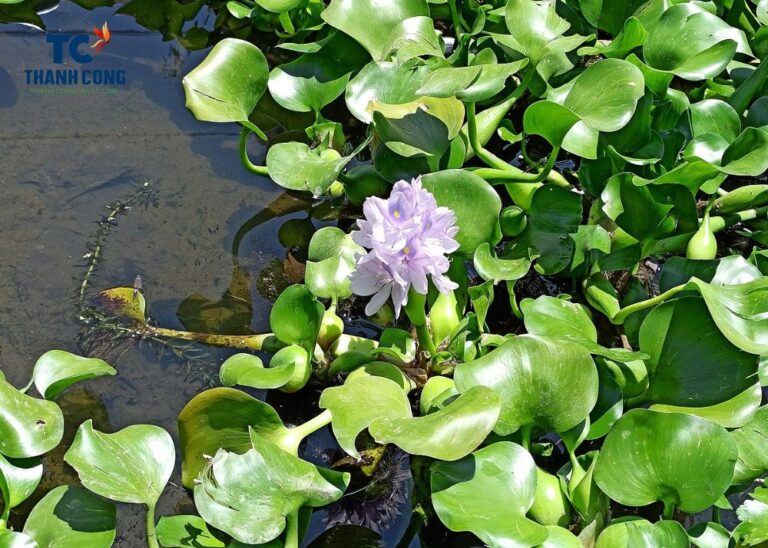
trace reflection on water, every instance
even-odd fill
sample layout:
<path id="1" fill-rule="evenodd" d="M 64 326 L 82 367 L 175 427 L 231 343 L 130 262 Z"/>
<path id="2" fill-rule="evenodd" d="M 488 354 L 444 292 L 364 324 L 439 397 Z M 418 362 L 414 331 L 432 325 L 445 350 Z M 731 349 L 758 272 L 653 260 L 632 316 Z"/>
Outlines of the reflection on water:
<path id="1" fill-rule="evenodd" d="M 338 220 L 338 207 L 281 193 L 276 186 L 247 172 L 238 161 L 238 127 L 197 122 L 185 108 L 180 78 L 201 60 L 204 52 L 189 52 L 185 47 L 200 47 L 218 36 L 210 31 L 222 2 L 213 2 L 213 11 L 200 2 L 137 0 L 112 6 L 112 0 L 79 0 L 75 3 L 28 0 L 16 6 L 0 6 L 0 22 L 14 18 L 59 33 L 79 34 L 108 21 L 113 40 L 93 59 L 92 68 L 125 70 L 127 84 L 111 94 L 43 94 L 33 92 L 25 81 L 25 68 L 55 68 L 44 33 L 29 26 L 0 24 L 0 181 L 3 191 L 0 226 L 0 369 L 16 387 L 26 384 L 37 356 L 54 347 L 76 352 L 97 351 L 116 367 L 120 374 L 81 384 L 58 399 L 67 419 L 64 444 L 46 458 L 45 490 L 77 479 L 61 459 L 79 423 L 91 417 L 99 430 L 113 431 L 135 423 L 156 423 L 176 436 L 176 417 L 186 402 L 213 382 L 227 351 L 213 348 L 183 348 L 181 359 L 166 347 L 85 329 L 76 319 L 79 286 L 86 271 L 88 245 L 99 231 L 98 221 L 109 213 L 105 206 L 128 198 L 148 180 L 154 193 L 154 203 L 127 211 L 110 230 L 92 279 L 91 290 L 130 285 L 139 274 L 153 319 L 160 325 L 179 329 L 236 334 L 267 331 L 270 303 L 284 287 L 298 278 L 311 231 Z M 407 457 L 400 455 L 392 464 L 391 492 L 386 496 L 352 494 L 314 517 L 307 540 L 315 546 L 395 546 L 408 524 L 410 480 Z M 316 414 L 320 386 L 313 386 L 297 397 L 271 391 L 269 398 L 287 422 L 298 422 Z M 116 547 L 143 546 L 144 514 L 139 505 L 120 505 Z M 158 516 L 193 512 L 192 502 L 177 476 L 173 477 L 158 506 Z M 303 452 L 306 459 L 329 466 L 341 456 L 327 430 L 312 436 Z M 265 115 L 272 125 L 304 127 L 300 115 L 273 114 L 265 98 Z M 11 524 L 18 528 L 39 494 L 12 515 Z M 265 151 L 254 146 L 252 158 L 263 158 Z M 377 531 L 343 525 L 347 523 L 366 524 Z M 322 535 L 329 522 L 337 527 Z"/>

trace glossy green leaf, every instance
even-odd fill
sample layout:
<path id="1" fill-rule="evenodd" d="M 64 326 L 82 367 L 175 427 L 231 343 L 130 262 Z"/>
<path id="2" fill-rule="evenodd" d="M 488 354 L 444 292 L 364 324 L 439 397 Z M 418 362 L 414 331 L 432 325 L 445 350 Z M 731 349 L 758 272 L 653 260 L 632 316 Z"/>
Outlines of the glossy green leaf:
<path id="1" fill-rule="evenodd" d="M 768 169 L 768 132 L 757 128 L 746 128 L 723 152 L 720 169 L 727 174 L 741 176 L 759 176 Z"/>
<path id="2" fill-rule="evenodd" d="M 500 406 L 499 397 L 492 391 L 480 386 L 466 391 L 453 401 L 438 411 L 422 417 L 383 417 L 371 422 L 369 432 L 378 443 L 393 443 L 405 451 L 413 455 L 422 455 L 441 460 L 450 461 L 462 458 L 478 447 L 493 429 L 499 416 Z"/>
<path id="3" fill-rule="evenodd" d="M 384 59 L 394 55 L 398 63 L 403 63 L 419 56 L 443 57 L 443 52 L 438 35 L 435 30 L 432 18 L 425 16 L 417 16 L 405 18 L 392 29 L 382 49 Z"/>
<path id="4" fill-rule="evenodd" d="M 515 337 L 483 357 L 457 366 L 454 373 L 455 385 L 463 392 L 474 386 L 487 386 L 496 391 L 501 401 L 501 413 L 494 431 L 502 436 L 512 433 L 523 427 L 538 427 L 548 431 L 563 432 L 574 427 L 587 417 L 596 403 L 598 391 L 598 375 L 592 358 L 585 349 L 574 343 L 547 338 L 527 335 Z"/>
<path id="5" fill-rule="evenodd" d="M 64 457 L 65 461 L 76 470 L 82 484 L 94 493 L 119 502 L 142 503 L 153 508 L 171 476 L 175 463 L 175 448 L 170 435 L 162 428 L 152 425 L 132 425 L 110 435 L 94 430 L 92 421 L 88 420 L 79 427 L 74 440 Z"/>
<path id="6" fill-rule="evenodd" d="M 194 488 L 195 505 L 201 516 L 206 522 L 230 535 L 238 541 L 249 544 L 262 544 L 277 538 L 286 527 L 286 517 L 304 506 L 323 506 L 339 499 L 344 492 L 325 479 L 315 466 L 287 453 L 257 436 L 253 441 L 253 448 L 241 455 L 220 449 L 201 473 L 200 481 Z"/>
<path id="7" fill-rule="evenodd" d="M 13 458 L 24 458 L 42 455 L 57 446 L 62 439 L 64 427 L 63 415 L 60 408 L 53 402 L 30 397 L 13 387 L 0 371 L 0 454 Z"/>
<path id="8" fill-rule="evenodd" d="M 350 112 L 359 120 L 365 123 L 371 123 L 373 119 L 371 104 L 400 105 L 415 101 L 420 96 L 416 93 L 429 71 L 426 66 L 417 64 L 414 60 L 401 65 L 390 62 L 369 63 L 353 78 L 348 83 L 345 95 L 346 104 Z"/>
<path id="9" fill-rule="evenodd" d="M 90 548 L 108 548 L 112 546 L 116 535 L 116 507 L 80 486 L 58 486 L 46 494 L 30 513 L 25 523 L 24 534 L 34 538 L 40 548 L 68 548 L 74 546 L 86 546 Z"/>
<path id="10" fill-rule="evenodd" d="M 625 414 L 616 424 L 606 438 L 596 464 L 595 479 L 601 490 L 614 500 L 626 506 L 643 506 L 659 501 L 679 507 L 682 511 L 692 513 L 701 511 L 713 504 L 730 485 L 737 456 L 736 446 L 723 427 L 691 415 L 658 412 L 642 409 L 634 409 Z"/>
<path id="11" fill-rule="evenodd" d="M 43 466 L 39 459 L 16 459 L 9 461 L 0 454 L 0 493 L 6 513 L 30 497 L 39 484 L 43 474 Z"/>
<path id="12" fill-rule="evenodd" d="M 298 142 L 277 143 L 267 151 L 266 164 L 271 179 L 276 183 L 284 188 L 301 191 L 309 192 L 316 196 L 324 195 L 336 179 L 343 168 L 349 162 L 350 158 L 341 156 L 333 149 L 311 149 L 307 144 Z"/>
<path id="13" fill-rule="evenodd" d="M 426 415 L 443 407 L 447 404 L 449 400 L 459 395 L 459 391 L 455 387 L 455 382 L 450 378 L 442 376 L 432 376 L 427 381 L 422 388 L 420 395 L 419 408 L 422 415 Z"/>
<path id="14" fill-rule="evenodd" d="M 733 485 L 746 485 L 768 472 L 768 407 L 762 407 L 755 414 L 748 423 L 735 430 L 728 432 L 736 445 L 738 452 L 738 456 L 733 479 Z"/>
<path id="15" fill-rule="evenodd" d="M 735 396 L 722 402 L 708 406 L 679 406 L 663 404 L 654 404 L 649 408 L 655 411 L 683 413 L 691 414 L 719 424 L 727 428 L 738 428 L 749 422 L 757 411 L 761 403 L 762 397 L 760 382 L 755 382 L 754 384 Z"/>
<path id="16" fill-rule="evenodd" d="M 640 349 L 649 355 L 650 386 L 646 397 L 654 403 L 693 407 L 711 406 L 730 399 L 753 386 L 757 379 L 758 357 L 738 349 L 724 337 L 710 316 L 703 300 L 697 297 L 685 297 L 667 302 L 655 308 L 644 320 L 639 335 Z"/>
<path id="17" fill-rule="evenodd" d="M 246 41 L 234 38 L 226 38 L 215 45 L 203 62 L 185 76 L 183 80 L 187 106 L 198 120 L 214 122 L 247 122 L 250 114 L 267 88 L 269 69 L 266 58 L 258 47 Z"/>
<path id="18" fill-rule="evenodd" d="M 497 283 L 500 281 L 511 281 L 519 279 L 525 276 L 529 271 L 531 264 L 530 260 L 524 258 L 516 259 L 501 259 L 494 256 L 491 251 L 491 245 L 488 243 L 482 243 L 475 251 L 473 259 L 474 266 L 479 275 L 485 280 Z"/>
<path id="19" fill-rule="evenodd" d="M 271 364 L 269 368 L 265 368 L 260 358 L 252 354 L 238 353 L 225 360 L 221 367 L 219 374 L 221 385 L 229 387 L 237 385 L 260 389 L 270 389 L 282 387 L 290 380 L 293 375 L 297 365 L 296 360 L 284 360 L 276 367 Z M 306 362 L 306 353 L 299 347 L 292 347 L 299 350 L 300 358 Z"/>
<path id="20" fill-rule="evenodd" d="M 768 488 L 764 487 L 758 487 L 751 494 L 752 498 L 745 501 L 737 510 L 737 515 L 741 522 L 735 529 L 732 534 L 733 538 L 738 539 L 740 545 L 753 546 L 758 546 L 768 541 Z"/>
<path id="21" fill-rule="evenodd" d="M 452 531 L 470 531 L 490 546 L 535 546 L 545 541 L 548 535 L 546 528 L 529 519 L 525 515 L 533 503 L 536 489 L 536 466 L 530 454 L 521 447 L 510 442 L 498 442 L 475 452 L 455 462 L 439 462 L 432 465 L 430 483 L 434 509 L 441 521 Z"/>
<path id="22" fill-rule="evenodd" d="M 8 530 L 0 531 L 0 548 L 39 548 L 37 543 L 32 538 L 25 534 Z"/>
<path id="23" fill-rule="evenodd" d="M 690 543 L 687 533 L 680 523 L 670 520 L 663 520 L 656 523 L 652 523 L 643 519 L 633 519 L 609 525 L 599 536 L 594 548 L 688 548 Z"/>
<path id="24" fill-rule="evenodd" d="M 374 0 L 359 0 L 352 2 L 345 0 L 332 0 L 328 6 L 322 13 L 323 20 L 331 26 L 340 30 L 351 36 L 367 50 L 375 60 L 381 60 L 388 52 L 390 33 L 404 20 L 412 17 L 429 15 L 429 10 L 425 0 L 393 0 L 385 3 L 381 3 Z M 376 21 L 376 25 L 371 25 L 372 21 Z"/>
<path id="25" fill-rule="evenodd" d="M 344 385 L 325 389 L 322 393 L 319 402 L 320 407 L 330 410 L 332 415 L 332 429 L 339 446 L 353 458 L 359 459 L 360 455 L 355 446 L 355 440 L 358 434 L 370 426 L 373 421 L 383 417 L 411 418 L 410 404 L 405 392 L 401 386 L 389 379 L 376 376 L 363 376 L 356 378 L 350 377 Z"/>
<path id="26" fill-rule="evenodd" d="M 668 8 L 651 30 L 643 46 L 644 57 L 649 66 L 657 70 L 667 71 L 687 80 L 702 80 L 714 77 L 723 71 L 736 52 L 751 53 L 743 32 L 730 26 L 721 19 L 693 3 L 683 3 Z"/>
<path id="27" fill-rule="evenodd" d="M 282 292 L 274 304 L 270 313 L 270 326 L 274 334 L 283 342 L 300 346 L 306 349 L 310 352 L 314 347 L 320 328 L 325 308 L 316 299 L 309 289 L 304 285 L 297 284 L 290 286 Z"/>
<path id="28" fill-rule="evenodd" d="M 287 109 L 299 112 L 317 112 L 337 98 L 344 92 L 350 74 L 334 59 L 322 53 L 307 53 L 288 63 L 276 67 L 269 73 L 268 86 L 270 93 L 277 103 Z"/>
<path id="29" fill-rule="evenodd" d="M 577 536 L 563 527 L 552 525 L 546 526 L 548 535 L 547 539 L 539 546 L 542 548 L 581 548 L 583 545 Z"/>
<path id="30" fill-rule="evenodd" d="M 544 137 L 552 146 L 560 146 L 573 126 L 581 120 L 579 116 L 568 108 L 552 101 L 545 100 L 536 102 L 527 108 L 524 113 L 523 124 L 526 134 L 537 135 Z"/>
<path id="31" fill-rule="evenodd" d="M 206 464 L 206 457 L 214 454 L 220 449 L 240 453 L 247 451 L 251 446 L 250 429 L 261 437 L 286 448 L 297 447 L 298 442 L 290 440 L 290 433 L 275 410 L 269 405 L 239 390 L 219 387 L 204 391 L 190 400 L 181 412 L 178 419 L 179 442 L 182 454 L 182 481 L 185 487 L 192 488 L 199 474 Z"/>
<path id="32" fill-rule="evenodd" d="M 466 102 L 474 102 L 486 100 L 498 94 L 503 90 L 508 79 L 527 65 L 527 59 L 510 63 L 484 64 L 462 67 L 448 67 L 438 68 L 427 75 L 416 94 L 441 98 L 454 97 Z"/>
<path id="33" fill-rule="evenodd" d="M 97 358 L 89 358 L 78 356 L 62 350 L 51 350 L 42 355 L 35 364 L 33 372 L 33 380 L 37 391 L 48 400 L 52 400 L 64 390 L 76 382 L 106 376 L 113 376 L 117 371 L 104 361 Z"/>
<path id="34" fill-rule="evenodd" d="M 535 190 L 528 210 L 528 223 L 525 229 L 502 253 L 502 258 L 526 258 L 535 259 L 534 267 L 539 273 L 552 274 L 560 272 L 570 264 L 574 253 L 574 242 L 570 235 L 576 233 L 582 217 L 581 197 L 574 192 L 552 185 L 544 185 Z"/>
<path id="35" fill-rule="evenodd" d="M 457 253 L 467 256 L 472 256 L 476 248 L 483 243 L 496 244 L 501 238 L 498 216 L 501 210 L 501 201 L 497 193 L 486 181 L 471 173 L 463 170 L 447 170 L 425 175 L 422 179 L 423 187 L 433 194 L 438 205 L 451 209 L 456 216 L 459 231 L 456 238 L 460 245 Z"/>
<path id="36" fill-rule="evenodd" d="M 719 523 L 709 522 L 701 522 L 688 530 L 688 534 L 692 545 L 698 548 L 728 548 L 730 543 L 731 536 L 729 531 Z"/>
<path id="37" fill-rule="evenodd" d="M 355 243 L 350 235 L 335 227 L 323 227 L 313 235 L 308 248 L 308 256 L 305 272 L 305 284 L 316 297 L 336 300 L 348 298 L 351 294 L 349 278 L 356 268 L 356 255 L 363 252 L 362 247 Z"/>
<path id="38" fill-rule="evenodd" d="M 690 113 L 692 136 L 697 137 L 708 134 L 714 134 L 719 135 L 725 139 L 728 143 L 732 142 L 741 132 L 741 121 L 737 112 L 727 103 L 723 101 L 715 99 L 708 99 L 695 103 L 690 106 Z"/>
<path id="39" fill-rule="evenodd" d="M 188 515 L 178 515 L 176 516 L 164 516 L 160 518 L 156 528 L 156 532 L 159 543 L 165 548 L 224 548 L 226 545 L 212 534 L 204 520 L 198 516 Z"/>

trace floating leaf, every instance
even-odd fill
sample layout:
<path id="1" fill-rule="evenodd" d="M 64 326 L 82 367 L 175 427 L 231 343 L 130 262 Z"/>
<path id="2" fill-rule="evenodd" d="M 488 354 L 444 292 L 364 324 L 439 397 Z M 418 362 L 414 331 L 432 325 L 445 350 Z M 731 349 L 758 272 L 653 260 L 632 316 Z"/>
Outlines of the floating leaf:
<path id="1" fill-rule="evenodd" d="M 86 546 L 90 548 L 108 548 L 112 546 L 116 535 L 116 507 L 80 486 L 58 486 L 46 494 L 30 513 L 25 523 L 24 534 L 34 538 L 40 548 L 66 548 L 74 546 Z"/>
<path id="2" fill-rule="evenodd" d="M 142 324 L 146 322 L 146 303 L 143 294 L 131 287 L 120 287 L 105 290 L 98 293 L 95 299 L 96 304 L 110 315 L 120 318 L 126 318 L 138 323 Z"/>
<path id="3" fill-rule="evenodd" d="M 195 505 L 201 516 L 206 522 L 230 535 L 238 541 L 249 544 L 262 544 L 277 538 L 286 527 L 286 517 L 304 506 L 319 507 L 330 503 L 341 497 L 344 492 L 323 477 L 315 466 L 292 455 L 256 436 L 253 440 L 253 448 L 241 455 L 220 449 L 202 472 L 199 483 L 194 488 Z M 345 483 L 349 481 L 349 475 L 344 474 Z"/>
<path id="4" fill-rule="evenodd" d="M 316 196 L 324 195 L 336 179 L 343 168 L 349 162 L 350 158 L 341 156 L 333 149 L 310 149 L 307 144 L 298 142 L 277 143 L 267 151 L 266 164 L 270 177 L 276 183 L 286 189 L 310 192 Z"/>
<path id="5" fill-rule="evenodd" d="M 0 454 L 0 493 L 6 513 L 23 502 L 32 495 L 40 482 L 43 474 L 43 466 L 39 459 L 20 459 L 9 461 Z"/>
<path id="6" fill-rule="evenodd" d="M 332 0 L 321 15 L 325 22 L 351 36 L 367 50 L 375 60 L 382 60 L 387 53 L 391 34 L 405 19 L 418 16 L 429 16 L 429 9 L 425 0 L 393 0 L 383 3 L 373 0 L 358 0 L 353 3 L 345 0 Z M 377 22 L 372 26 L 371 21 Z"/>
<path id="7" fill-rule="evenodd" d="M 175 464 L 175 451 L 173 441 L 166 431 L 154 425 L 132 425 L 110 435 L 93 429 L 92 421 L 88 420 L 79 427 L 74 440 L 64 457 L 65 461 L 76 470 L 83 485 L 94 493 L 119 502 L 142 503 L 153 509 L 171 475 Z"/>
<path id="8" fill-rule="evenodd" d="M 314 347 L 320 328 L 324 312 L 324 308 L 305 285 L 292 285 L 285 289 L 276 300 L 270 313 L 270 326 L 275 335 L 284 343 L 297 345 L 307 349 L 309 353 Z"/>
<path id="9" fill-rule="evenodd" d="M 459 229 L 456 239 L 460 245 L 457 253 L 471 257 L 476 248 L 483 243 L 495 244 L 500 240 L 501 234 L 498 217 L 501 210 L 501 201 L 497 193 L 487 182 L 476 175 L 463 170 L 447 170 L 436 173 L 430 173 L 422 178 L 423 187 L 433 194 L 438 205 L 451 209 L 456 216 Z"/>
<path id="10" fill-rule="evenodd" d="M 596 464 L 595 479 L 601 490 L 614 500 L 626 506 L 644 506 L 659 501 L 679 507 L 683 512 L 696 513 L 712 505 L 730 485 L 737 456 L 736 446 L 723 427 L 700 418 L 685 414 L 663 413 L 642 409 L 634 409 L 625 414 L 616 424 L 606 438 Z"/>
<path id="11" fill-rule="evenodd" d="M 494 256 L 491 251 L 491 245 L 488 243 L 482 243 L 475 251 L 473 261 L 474 266 L 480 276 L 484 279 L 496 283 L 500 281 L 511 281 L 519 279 L 523 277 L 528 273 L 531 264 L 530 260 L 522 258 L 518 259 L 501 259 Z"/>
<path id="12" fill-rule="evenodd" d="M 251 447 L 250 429 L 261 437 L 286 448 L 298 447 L 298 441 L 291 440 L 290 432 L 284 425 L 276 411 L 269 405 L 241 391 L 229 388 L 213 388 L 199 394 L 189 401 L 178 417 L 179 440 L 182 454 L 182 481 L 185 487 L 192 488 L 200 472 L 206 464 L 206 457 L 214 454 L 221 448 L 231 452 L 243 453 Z"/>
<path id="13" fill-rule="evenodd" d="M 185 76 L 183 81 L 186 98 L 186 105 L 198 120 L 214 122 L 243 122 L 249 124 L 248 118 L 266 89 L 267 85 L 269 70 L 266 58 L 258 47 L 246 41 L 234 38 L 226 38 L 216 44 L 202 63 Z"/>
<path id="14" fill-rule="evenodd" d="M 356 268 L 356 254 L 361 254 L 364 249 L 353 241 L 350 235 L 345 233 L 337 227 L 323 227 L 313 235 L 309 245 L 305 274 L 305 282 L 310 291 L 317 297 L 335 300 L 348 298 L 351 294 L 349 278 Z"/>
<path id="15" fill-rule="evenodd" d="M 448 67 L 438 68 L 427 75 L 416 94 L 434 97 L 455 97 L 465 102 L 476 102 L 488 99 L 498 94 L 504 89 L 507 79 L 516 73 L 527 65 L 527 59 L 510 63 L 487 64 L 475 65 L 464 67 Z"/>
<path id="16" fill-rule="evenodd" d="M 639 333 L 640 349 L 649 355 L 650 384 L 647 396 L 650 402 L 677 406 L 698 407 L 715 405 L 730 399 L 753 386 L 757 379 L 758 357 L 738 349 L 724 337 L 710 316 L 703 300 L 697 297 L 685 297 L 667 302 L 657 307 L 646 316 Z"/>
<path id="17" fill-rule="evenodd" d="M 655 523 L 642 519 L 633 519 L 609 525 L 599 536 L 594 548 L 612 548 L 616 547 L 637 548 L 689 548 L 690 542 L 687 533 L 680 523 L 670 520 L 665 520 Z"/>
<path id="18" fill-rule="evenodd" d="M 325 389 L 321 395 L 319 402 L 320 407 L 330 410 L 332 415 L 332 429 L 339 446 L 352 457 L 359 459 L 360 455 L 355 446 L 355 440 L 358 434 L 367 428 L 375 420 L 384 417 L 411 417 L 410 405 L 405 392 L 401 386 L 389 379 L 375 376 L 363 376 L 349 379 L 344 385 Z"/>
<path id="19" fill-rule="evenodd" d="M 372 104 L 401 105 L 413 102 L 419 97 L 417 91 L 428 72 L 428 68 L 413 61 L 409 61 L 401 65 L 396 63 L 386 62 L 371 63 L 367 65 L 348 83 L 345 95 L 346 104 L 350 112 L 359 120 L 369 125 L 373 120 Z"/>
<path id="20" fill-rule="evenodd" d="M 739 541 L 739 545 L 756 546 L 768 541 L 768 488 L 762 487 L 758 487 L 751 494 L 751 499 L 745 501 L 737 510 L 737 515 L 741 522 L 734 530 L 732 536 Z"/>
<path id="21" fill-rule="evenodd" d="M 332 102 L 344 92 L 350 74 L 334 59 L 322 53 L 307 53 L 292 61 L 276 67 L 269 74 L 268 85 L 270 93 L 277 103 L 287 109 L 299 112 L 318 112 L 324 107 Z"/>
<path id="22" fill-rule="evenodd" d="M 527 335 L 515 337 L 479 359 L 458 365 L 453 373 L 457 388 L 463 392 L 474 386 L 486 386 L 492 388 L 498 395 L 501 401 L 501 413 L 494 431 L 502 436 L 512 433 L 523 427 L 538 427 L 548 431 L 563 432 L 574 427 L 587 417 L 596 403 L 598 391 L 598 375 L 592 358 L 585 349 L 574 343 L 541 337 Z"/>
<path id="23" fill-rule="evenodd" d="M 203 519 L 198 516 L 188 515 L 179 515 L 175 516 L 164 516 L 160 518 L 156 528 L 157 539 L 163 548 L 224 548 L 225 544 L 214 536 Z"/>
<path id="24" fill-rule="evenodd" d="M 493 391 L 482 387 L 475 387 L 464 392 L 456 399 L 441 409 L 424 417 L 383 417 L 371 422 L 369 432 L 378 443 L 392 443 L 409 453 L 415 455 L 422 455 L 441 460 L 450 461 L 462 458 L 478 447 L 493 429 L 499 414 L 499 399 Z"/>
<path id="25" fill-rule="evenodd" d="M 768 472 L 768 407 L 761 407 L 748 423 L 729 433 L 738 450 L 738 456 L 733 479 L 733 485 L 746 485 Z"/>
<path id="26" fill-rule="evenodd" d="M 24 458 L 42 455 L 57 446 L 62 439 L 64 427 L 63 415 L 59 406 L 52 402 L 31 397 L 19 391 L 10 384 L 0 371 L 0 454 L 13 458 Z"/>
<path id="27" fill-rule="evenodd" d="M 42 355 L 35 364 L 33 372 L 33 380 L 37 391 L 48 400 L 52 400 L 64 390 L 76 382 L 106 376 L 113 376 L 117 371 L 104 361 L 97 358 L 89 358 L 78 356 L 62 350 L 51 350 Z"/>
<path id="28" fill-rule="evenodd" d="M 534 500 L 536 488 L 536 466 L 530 454 L 521 447 L 510 442 L 498 442 L 477 451 L 456 462 L 436 462 L 431 469 L 431 490 L 434 509 L 441 521 L 452 531 L 470 531 L 491 546 L 536 546 L 545 541 L 548 535 L 546 528 L 525 517 Z"/>

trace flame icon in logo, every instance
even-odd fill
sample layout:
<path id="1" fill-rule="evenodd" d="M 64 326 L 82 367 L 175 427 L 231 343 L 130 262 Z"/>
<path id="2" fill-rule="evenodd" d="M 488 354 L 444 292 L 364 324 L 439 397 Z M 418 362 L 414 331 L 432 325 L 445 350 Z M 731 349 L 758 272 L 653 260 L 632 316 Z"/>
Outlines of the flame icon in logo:
<path id="1" fill-rule="evenodd" d="M 111 34 L 108 27 L 107 22 L 105 22 L 101 30 L 94 26 L 93 29 L 94 34 L 99 38 L 95 43 L 90 46 L 91 48 L 95 48 L 97 52 L 101 52 L 104 46 L 110 42 L 111 38 Z"/>

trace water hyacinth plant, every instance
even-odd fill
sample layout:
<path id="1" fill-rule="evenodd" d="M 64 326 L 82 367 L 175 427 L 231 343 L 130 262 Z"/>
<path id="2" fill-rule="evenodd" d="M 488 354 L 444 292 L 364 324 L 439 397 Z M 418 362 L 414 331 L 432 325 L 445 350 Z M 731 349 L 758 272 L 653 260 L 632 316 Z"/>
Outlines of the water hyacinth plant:
<path id="1" fill-rule="evenodd" d="M 112 500 L 146 505 L 149 546 L 315 546 L 316 535 L 351 495 L 380 487 L 395 453 L 407 461 L 413 512 L 393 546 L 439 546 L 651 548 L 757 546 L 768 543 L 768 496 L 762 484 L 768 470 L 768 194 L 767 7 L 763 1 L 569 0 L 394 0 L 266 1 L 214 3 L 220 18 L 247 27 L 249 40 L 227 36 L 183 79 L 188 109 L 200 120 L 241 125 L 239 153 L 245 167 L 310 205 L 309 234 L 285 245 L 304 269 L 274 300 L 267 333 L 229 334 L 183 331 L 158 325 L 147 313 L 145 295 L 131 286 L 103 290 L 94 302 L 132 336 L 182 339 L 237 349 L 219 368 L 220 385 L 196 395 L 179 413 L 178 441 L 183 486 L 193 493 L 196 514 L 154 517 L 155 504 L 169 476 L 175 446 L 163 430 L 141 424 L 107 435 L 84 423 L 64 459 L 78 471 L 83 487 L 58 487 L 37 504 L 22 529 L 9 527 L 9 511 L 33 492 L 41 472 L 37 458 L 60 443 L 62 414 L 54 398 L 74 382 L 115 372 L 102 360 L 58 354 L 41 357 L 33 373 L 36 398 L 0 379 L 0 485 L 4 506 L 0 542 L 46 545 L 54 530 L 93 547 L 110 546 L 115 532 Z M 264 397 L 270 389 L 316 404 L 315 415 L 289 426 Z M 307 459 L 305 439 L 324 429 L 336 441 L 330 468 Z M 93 507 L 100 526 L 86 527 L 54 510 L 65 495 Z M 346 545 L 385 545 L 378 536 L 387 525 L 366 523 L 372 535 Z M 267 148 L 262 166 L 252 159 L 255 137 Z M 297 211 L 271 204 L 270 219 Z"/>

